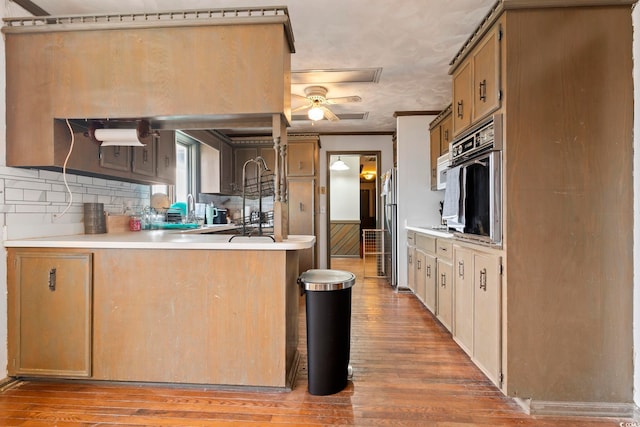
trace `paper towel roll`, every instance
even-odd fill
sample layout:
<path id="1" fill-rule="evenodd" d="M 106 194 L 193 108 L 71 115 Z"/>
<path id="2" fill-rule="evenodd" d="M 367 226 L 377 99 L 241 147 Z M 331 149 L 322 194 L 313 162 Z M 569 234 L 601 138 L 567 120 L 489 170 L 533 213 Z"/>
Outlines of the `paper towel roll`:
<path id="1" fill-rule="evenodd" d="M 143 146 L 143 145 L 138 138 L 136 129 L 95 129 L 95 136 L 96 140 L 101 141 L 101 146 Z"/>

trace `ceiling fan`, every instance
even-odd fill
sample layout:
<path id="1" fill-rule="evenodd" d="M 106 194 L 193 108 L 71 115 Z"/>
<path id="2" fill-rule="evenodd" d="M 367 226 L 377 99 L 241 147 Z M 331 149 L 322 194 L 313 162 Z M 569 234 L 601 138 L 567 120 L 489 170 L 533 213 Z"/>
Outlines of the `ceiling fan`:
<path id="1" fill-rule="evenodd" d="M 292 109 L 292 113 L 308 109 L 308 116 L 311 120 L 316 121 L 321 120 L 325 117 L 331 121 L 338 121 L 339 119 L 328 107 L 328 105 L 355 102 L 360 102 L 362 99 L 358 96 L 351 96 L 332 98 L 327 98 L 326 96 L 328 91 L 326 87 L 320 86 L 310 86 L 305 89 L 305 96 L 294 94 L 292 96 L 306 100 L 306 104 L 296 108 Z"/>

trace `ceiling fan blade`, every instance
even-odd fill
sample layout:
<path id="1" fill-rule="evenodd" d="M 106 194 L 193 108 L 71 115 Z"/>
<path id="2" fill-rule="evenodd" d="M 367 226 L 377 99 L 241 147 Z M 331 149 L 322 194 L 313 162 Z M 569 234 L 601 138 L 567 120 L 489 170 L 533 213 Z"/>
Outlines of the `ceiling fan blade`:
<path id="1" fill-rule="evenodd" d="M 303 105 L 292 109 L 291 112 L 293 113 L 307 109 L 311 107 L 311 104 L 306 104 L 308 105 Z"/>
<path id="2" fill-rule="evenodd" d="M 291 95 L 293 99 L 293 97 L 305 100 L 307 100 L 309 99 L 305 96 L 292 93 Z"/>
<path id="3" fill-rule="evenodd" d="M 354 102 L 361 102 L 362 98 L 358 96 L 346 96 L 348 97 L 327 98 L 327 100 L 326 100 L 328 104 L 338 104 Z"/>
<path id="4" fill-rule="evenodd" d="M 324 106 L 320 106 L 319 109 L 320 107 L 323 111 L 326 119 L 327 118 L 330 121 L 339 121 L 340 119 L 328 108 Z"/>

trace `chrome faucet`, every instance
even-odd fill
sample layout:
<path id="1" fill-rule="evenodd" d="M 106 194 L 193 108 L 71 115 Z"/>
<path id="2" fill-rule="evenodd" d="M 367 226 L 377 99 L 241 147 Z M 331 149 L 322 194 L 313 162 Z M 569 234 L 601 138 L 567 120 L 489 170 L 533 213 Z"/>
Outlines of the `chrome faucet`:
<path id="1" fill-rule="evenodd" d="M 192 194 L 188 194 L 187 197 L 187 217 L 186 221 L 189 223 L 196 222 L 195 207 L 195 200 Z"/>

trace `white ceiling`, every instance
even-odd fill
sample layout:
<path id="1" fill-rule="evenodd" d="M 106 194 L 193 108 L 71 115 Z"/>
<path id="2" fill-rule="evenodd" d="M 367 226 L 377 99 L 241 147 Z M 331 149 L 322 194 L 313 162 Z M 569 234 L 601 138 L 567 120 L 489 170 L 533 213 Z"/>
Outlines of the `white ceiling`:
<path id="1" fill-rule="evenodd" d="M 51 15 L 110 13 L 254 6 L 277 6 L 284 5 L 288 7 L 294 35 L 296 52 L 292 56 L 292 70 L 370 68 L 383 68 L 378 83 L 327 83 L 328 97 L 359 95 L 363 102 L 330 106 L 335 113 L 368 113 L 366 120 L 342 120 L 338 122 L 295 120 L 292 125 L 294 132 L 342 133 L 361 132 L 394 132 L 396 123 L 394 112 L 441 110 L 451 102 L 451 80 L 447 73 L 451 59 L 488 11 L 494 0 L 208 0 L 32 0 Z M 7 10 L 13 16 L 24 15 L 20 8 L 14 5 Z M 294 85 L 291 92 L 303 95 L 306 85 Z M 293 98 L 292 107 L 300 105 L 300 101 Z"/>

